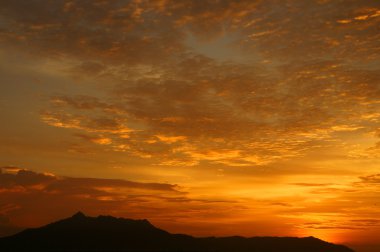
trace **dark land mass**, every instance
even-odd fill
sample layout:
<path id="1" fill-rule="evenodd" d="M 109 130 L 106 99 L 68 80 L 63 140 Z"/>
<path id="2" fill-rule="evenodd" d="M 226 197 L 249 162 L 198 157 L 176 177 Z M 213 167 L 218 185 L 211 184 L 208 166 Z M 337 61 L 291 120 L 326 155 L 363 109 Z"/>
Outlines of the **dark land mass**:
<path id="1" fill-rule="evenodd" d="M 0 251 L 4 252 L 31 251 L 41 252 L 50 251 L 114 251 L 175 252 L 263 252 L 352 252 L 354 251 L 342 245 L 337 245 L 323 241 L 313 237 L 298 238 L 286 237 L 259 237 L 247 238 L 235 236 L 218 238 L 214 237 L 200 238 L 196 238 L 188 235 L 178 234 L 172 234 L 156 227 L 146 220 L 134 220 L 121 218 L 117 218 L 110 216 L 88 217 L 80 212 L 71 217 L 55 222 L 39 228 L 28 229 L 12 236 L 0 238 Z"/>

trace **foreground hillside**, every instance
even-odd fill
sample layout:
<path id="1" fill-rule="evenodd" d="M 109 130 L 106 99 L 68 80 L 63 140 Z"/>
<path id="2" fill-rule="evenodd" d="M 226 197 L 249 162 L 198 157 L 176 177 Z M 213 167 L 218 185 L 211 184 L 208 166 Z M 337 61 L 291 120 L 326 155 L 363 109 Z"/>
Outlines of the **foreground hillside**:
<path id="1" fill-rule="evenodd" d="M 187 235 L 171 234 L 155 227 L 146 220 L 135 220 L 111 217 L 111 216 L 88 217 L 80 212 L 69 218 L 64 219 L 39 228 L 32 229 L 28 229 L 10 237 L 0 238 L 0 251 L 91 251 L 182 251 L 193 252 L 197 251 L 240 252 L 353 252 L 353 250 L 341 245 L 337 245 L 326 242 L 313 237 L 300 238 L 284 237 L 255 237 L 251 238 L 235 237 L 229 237 L 217 238 L 213 237 L 203 238 L 196 238 Z"/>

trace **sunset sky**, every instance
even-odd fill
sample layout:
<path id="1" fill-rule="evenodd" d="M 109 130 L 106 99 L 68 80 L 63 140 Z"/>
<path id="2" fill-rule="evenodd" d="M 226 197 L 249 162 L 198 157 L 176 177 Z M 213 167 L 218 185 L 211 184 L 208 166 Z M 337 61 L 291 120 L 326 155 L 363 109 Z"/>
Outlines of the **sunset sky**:
<path id="1" fill-rule="evenodd" d="M 151 0 L 76 1 L 42 0 L 3 0 L 0 6 L 0 236 L 11 234 L 25 227 L 36 227 L 71 215 L 80 210 L 91 216 L 103 214 L 129 218 L 146 218 L 159 227 L 174 233 L 185 233 L 197 236 L 314 236 L 331 242 L 346 244 L 360 252 L 380 251 L 380 81 L 380 0 Z"/>

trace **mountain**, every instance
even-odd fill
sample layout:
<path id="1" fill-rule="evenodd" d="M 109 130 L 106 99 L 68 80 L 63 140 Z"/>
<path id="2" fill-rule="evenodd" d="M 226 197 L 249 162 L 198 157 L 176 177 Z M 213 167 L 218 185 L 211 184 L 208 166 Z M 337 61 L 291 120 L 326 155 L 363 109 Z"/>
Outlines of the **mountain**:
<path id="1" fill-rule="evenodd" d="M 55 222 L 39 228 L 28 229 L 9 237 L 0 238 L 0 251 L 4 252 L 31 251 L 41 252 L 50 251 L 127 251 L 176 252 L 250 252 L 354 252 L 345 246 L 328 243 L 313 237 L 300 238 L 282 237 L 260 237 L 246 238 L 237 236 L 218 238 L 213 237 L 203 238 L 195 238 L 191 236 L 179 234 L 172 234 L 155 227 L 148 220 L 134 220 L 107 216 L 89 217 L 80 212 L 71 217 Z"/>

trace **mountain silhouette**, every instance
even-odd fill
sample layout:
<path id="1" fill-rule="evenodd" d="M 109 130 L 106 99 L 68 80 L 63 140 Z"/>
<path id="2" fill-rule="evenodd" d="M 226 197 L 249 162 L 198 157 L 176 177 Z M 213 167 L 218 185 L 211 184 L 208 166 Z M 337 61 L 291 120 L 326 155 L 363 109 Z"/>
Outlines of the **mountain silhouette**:
<path id="1" fill-rule="evenodd" d="M 286 237 L 259 237 L 247 238 L 235 236 L 218 238 L 214 237 L 201 238 L 197 238 L 187 235 L 170 233 L 155 227 L 148 220 L 137 220 L 118 218 L 107 216 L 89 217 L 80 212 L 71 217 L 55 222 L 39 228 L 27 229 L 15 235 L 7 237 L 0 238 L 0 251 L 5 252 L 16 251 L 34 251 L 38 252 L 53 251 L 116 251 L 173 252 L 278 252 L 352 252 L 354 251 L 342 245 L 337 245 L 326 242 L 313 237 L 298 238 Z"/>

